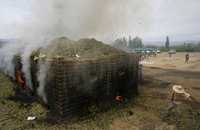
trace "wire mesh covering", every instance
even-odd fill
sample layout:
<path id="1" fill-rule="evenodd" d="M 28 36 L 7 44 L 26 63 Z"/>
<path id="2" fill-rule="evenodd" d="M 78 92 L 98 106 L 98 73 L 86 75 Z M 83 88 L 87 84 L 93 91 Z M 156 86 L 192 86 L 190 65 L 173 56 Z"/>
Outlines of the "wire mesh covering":
<path id="1" fill-rule="evenodd" d="M 77 113 L 82 110 L 83 107 L 88 105 L 91 101 L 100 102 L 105 101 L 114 100 L 117 95 L 122 95 L 123 97 L 130 98 L 137 94 L 137 81 L 138 71 L 137 60 L 135 60 L 135 57 L 128 55 L 121 55 L 112 59 L 96 60 L 90 60 L 79 62 L 67 61 L 62 58 L 52 59 L 54 60 L 48 61 L 52 64 L 48 75 L 47 82 L 48 83 L 46 87 L 48 94 L 48 102 L 52 111 L 61 116 L 69 116 Z"/>
<path id="2" fill-rule="evenodd" d="M 38 76 L 39 66 L 43 62 L 48 63 L 49 67 L 45 81 L 45 91 L 50 109 L 53 114 L 63 117 L 69 117 L 74 115 L 83 111 L 83 108 L 91 104 L 91 102 L 95 102 L 95 103 L 115 100 L 115 97 L 119 95 L 129 99 L 138 93 L 137 86 L 138 88 L 138 56 L 120 51 L 93 39 L 84 39 L 74 42 L 65 38 L 60 38 L 53 41 L 53 44 L 50 44 L 47 48 L 38 50 L 31 55 L 30 60 L 30 66 L 31 78 L 34 92 L 36 93 L 39 86 Z M 45 59 L 39 61 L 34 59 L 42 53 L 46 55 Z M 76 55 L 80 55 L 79 59 Z"/>

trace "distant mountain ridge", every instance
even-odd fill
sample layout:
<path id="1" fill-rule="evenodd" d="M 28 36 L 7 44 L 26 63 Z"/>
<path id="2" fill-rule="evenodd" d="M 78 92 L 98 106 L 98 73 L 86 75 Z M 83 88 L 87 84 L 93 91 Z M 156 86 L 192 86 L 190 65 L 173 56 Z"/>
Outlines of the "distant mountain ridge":
<path id="1" fill-rule="evenodd" d="M 0 47 L 1 47 L 5 44 L 10 43 L 14 42 L 13 43 L 17 40 L 15 39 L 0 39 Z"/>

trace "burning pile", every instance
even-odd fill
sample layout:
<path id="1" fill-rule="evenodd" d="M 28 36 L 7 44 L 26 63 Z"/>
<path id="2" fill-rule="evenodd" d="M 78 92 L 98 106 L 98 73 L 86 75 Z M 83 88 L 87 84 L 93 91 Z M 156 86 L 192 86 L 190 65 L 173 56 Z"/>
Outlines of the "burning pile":
<path id="1" fill-rule="evenodd" d="M 110 101 L 115 100 L 115 97 L 120 95 L 126 98 L 130 98 L 137 93 L 138 63 L 138 59 L 136 55 L 128 54 L 124 52 L 111 47 L 93 39 L 82 39 L 78 41 L 73 41 L 63 37 L 54 40 L 47 46 L 43 48 L 38 49 L 31 54 L 30 59 L 30 73 L 32 85 L 32 90 L 40 96 L 46 104 L 48 104 L 52 112 L 58 115 L 63 116 L 68 116 L 79 112 L 83 106 L 85 106 L 93 101 L 97 102 L 102 101 Z M 21 86 L 25 87 L 28 85 L 24 85 L 25 80 L 23 75 L 21 72 L 22 65 L 19 57 L 18 62 L 15 62 L 15 67 L 16 79 Z"/>

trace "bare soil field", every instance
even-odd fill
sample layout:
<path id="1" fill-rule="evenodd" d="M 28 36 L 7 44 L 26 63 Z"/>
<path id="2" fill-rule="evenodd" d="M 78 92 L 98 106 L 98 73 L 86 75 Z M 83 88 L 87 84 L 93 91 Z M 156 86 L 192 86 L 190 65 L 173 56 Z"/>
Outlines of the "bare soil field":
<path id="1" fill-rule="evenodd" d="M 191 53 L 190 62 L 185 65 L 185 53 L 178 53 L 170 58 L 169 59 L 168 54 L 164 53 L 156 57 L 152 57 L 145 61 L 151 62 L 151 64 L 144 65 L 143 72 L 144 70 L 144 80 L 139 87 L 140 95 L 132 100 L 125 103 L 114 106 L 108 110 L 104 111 L 99 111 L 99 108 L 92 105 L 90 114 L 85 117 L 77 117 L 69 120 L 52 122 L 47 119 L 48 112 L 47 108 L 43 107 L 40 103 L 36 102 L 26 103 L 28 102 L 17 101 L 12 98 L 15 94 L 12 88 L 16 88 L 15 84 L 10 81 L 9 78 L 2 74 L 0 74 L 0 130 L 72 130 L 200 130 L 200 57 L 200 53 Z M 172 105 L 170 100 L 171 98 L 172 86 L 175 84 L 181 84 L 186 90 L 189 93 L 197 100 L 195 101 L 186 99 L 184 97 L 178 100 L 176 105 Z M 32 121 L 27 121 L 27 116 L 37 116 L 36 120 Z"/>
<path id="2" fill-rule="evenodd" d="M 162 53 L 160 54 L 156 57 L 151 57 L 145 61 L 148 61 L 152 63 L 152 64 L 145 65 L 145 66 L 150 67 L 156 67 L 166 69 L 174 69 L 178 70 L 193 71 L 199 71 L 200 73 L 200 53 L 189 53 L 190 57 L 189 63 L 187 65 L 185 62 L 185 54 L 187 54 L 186 52 L 183 52 L 174 54 L 170 57 L 169 57 L 168 53 Z"/>
<path id="3" fill-rule="evenodd" d="M 175 54 L 171 57 L 169 57 L 167 53 L 163 53 L 156 57 L 152 57 L 147 60 L 148 61 L 152 62 L 152 64 L 143 65 L 145 66 L 145 70 L 144 71 L 145 75 L 149 77 L 153 77 L 156 79 L 167 81 L 172 83 L 181 85 L 189 92 L 200 101 L 200 53 L 190 53 L 190 59 L 189 63 L 185 63 L 185 54 L 187 53 L 179 53 Z"/>

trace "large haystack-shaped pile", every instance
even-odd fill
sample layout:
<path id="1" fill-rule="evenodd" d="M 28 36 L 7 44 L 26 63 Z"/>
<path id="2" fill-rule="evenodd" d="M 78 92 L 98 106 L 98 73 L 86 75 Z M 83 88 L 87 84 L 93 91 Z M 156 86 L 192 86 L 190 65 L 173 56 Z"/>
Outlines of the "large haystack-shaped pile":
<path id="1" fill-rule="evenodd" d="M 54 40 L 45 48 L 40 49 L 32 54 L 31 59 L 31 73 L 33 85 L 36 90 L 40 85 L 37 79 L 40 64 L 48 64 L 48 69 L 45 80 L 45 89 L 44 89 L 48 103 L 50 107 L 51 111 L 57 115 L 63 116 L 67 116 L 75 114 L 82 110 L 83 106 L 87 105 L 89 102 L 93 101 L 97 102 L 102 101 L 111 101 L 115 99 L 115 97 L 119 95 L 124 97 L 129 98 L 133 97 L 137 92 L 138 64 L 138 59 L 136 55 L 129 54 L 102 43 L 93 39 L 82 39 L 78 41 L 72 41 L 64 37 L 62 37 Z"/>

